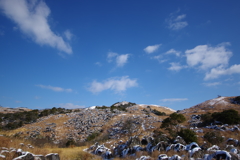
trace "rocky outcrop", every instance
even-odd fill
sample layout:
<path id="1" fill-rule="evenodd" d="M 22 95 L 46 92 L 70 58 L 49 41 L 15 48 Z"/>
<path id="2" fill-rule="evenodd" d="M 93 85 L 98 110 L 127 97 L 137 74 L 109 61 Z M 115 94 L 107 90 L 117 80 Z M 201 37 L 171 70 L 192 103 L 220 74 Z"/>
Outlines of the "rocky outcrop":
<path id="1" fill-rule="evenodd" d="M 157 151 L 164 151 L 168 152 L 168 151 L 172 150 L 177 153 L 184 153 L 184 154 L 180 156 L 176 154 L 175 154 L 171 156 L 167 156 L 167 154 L 161 154 L 158 156 L 158 160 L 179 160 L 184 159 L 184 157 L 191 159 L 200 159 L 209 160 L 214 159 L 212 158 L 218 159 L 222 158 L 228 160 L 232 160 L 240 158 L 239 150 L 233 146 L 231 147 L 233 148 L 228 148 L 229 151 L 223 150 L 219 147 L 215 145 L 211 147 L 205 149 L 199 146 L 198 143 L 194 142 L 190 143 L 191 144 L 185 145 L 180 143 L 172 144 L 168 144 L 168 142 L 160 141 L 162 142 L 157 143 L 157 145 L 154 145 L 154 138 L 145 136 L 143 139 L 147 140 L 147 145 L 141 145 L 134 145 L 133 143 L 133 139 L 137 137 L 131 137 L 125 142 L 121 141 L 121 140 L 116 144 L 110 148 L 108 148 L 104 145 L 99 145 L 98 143 L 85 150 L 93 154 L 98 155 L 102 157 L 104 157 L 104 159 L 110 159 L 116 157 L 121 157 L 123 158 L 127 156 L 135 156 L 137 152 L 146 151 L 151 154 L 152 152 Z M 142 157 L 135 159 L 138 160 L 151 160 L 153 159 L 149 156 L 140 156 Z M 177 139 L 181 139 L 181 137 L 177 137 Z"/>
<path id="2" fill-rule="evenodd" d="M 51 153 L 44 156 L 45 155 L 36 155 L 27 151 L 23 151 L 23 150 L 19 148 L 20 149 L 10 148 L 2 147 L 0 150 L 0 159 L 4 159 L 3 160 L 7 158 L 8 156 L 8 158 L 12 157 L 13 160 L 60 160 L 60 158 L 58 154 L 59 153 Z M 23 143 L 20 144 L 22 147 L 25 146 Z M 26 148 L 28 146 L 32 146 L 29 144 L 27 146 L 26 144 Z"/>

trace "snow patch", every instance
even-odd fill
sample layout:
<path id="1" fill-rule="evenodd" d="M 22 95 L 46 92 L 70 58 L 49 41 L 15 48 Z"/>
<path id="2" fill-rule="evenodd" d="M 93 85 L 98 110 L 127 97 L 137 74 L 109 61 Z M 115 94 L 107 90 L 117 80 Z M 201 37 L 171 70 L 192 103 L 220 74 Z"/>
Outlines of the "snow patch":
<path id="1" fill-rule="evenodd" d="M 96 106 L 91 106 L 93 107 L 85 108 L 88 109 L 96 109 Z"/>
<path id="2" fill-rule="evenodd" d="M 139 104 L 138 106 L 144 107 L 151 106 L 149 107 L 154 106 L 155 107 L 167 109 L 173 112 L 176 112 L 176 110 L 163 106 L 161 106 L 153 104 L 148 105 L 144 104 Z"/>

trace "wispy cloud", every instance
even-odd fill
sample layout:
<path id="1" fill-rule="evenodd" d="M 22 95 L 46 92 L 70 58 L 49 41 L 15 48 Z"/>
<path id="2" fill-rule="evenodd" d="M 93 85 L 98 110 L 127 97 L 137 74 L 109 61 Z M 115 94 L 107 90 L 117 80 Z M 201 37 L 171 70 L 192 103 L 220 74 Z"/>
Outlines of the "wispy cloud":
<path id="1" fill-rule="evenodd" d="M 180 30 L 184 28 L 188 25 L 187 21 L 184 21 L 185 17 L 186 19 L 186 14 L 180 14 L 182 15 L 177 14 L 179 13 L 179 9 L 177 12 L 171 13 L 167 19 L 166 18 L 167 26 L 167 27 L 172 30 L 176 30 L 174 31 Z"/>
<path id="2" fill-rule="evenodd" d="M 112 90 L 116 92 L 116 93 L 120 93 L 124 91 L 129 88 L 138 86 L 137 80 L 135 79 L 131 79 L 127 76 L 122 76 L 124 77 L 118 77 L 110 78 L 102 82 L 94 81 L 91 83 L 89 88 L 88 89 L 89 91 L 93 93 L 97 93 L 101 92 L 105 90 Z"/>
<path id="3" fill-rule="evenodd" d="M 167 99 L 162 99 L 159 101 L 166 102 L 176 102 L 185 101 L 189 99 L 187 98 L 171 98 Z"/>
<path id="4" fill-rule="evenodd" d="M 158 60 L 159 63 L 162 63 L 167 61 L 167 59 L 164 59 L 163 55 L 159 54 L 161 55 L 155 56 L 154 56 L 150 59 L 154 59 Z"/>
<path id="5" fill-rule="evenodd" d="M 102 63 L 100 62 L 96 62 L 95 65 L 100 66 L 102 66 Z"/>
<path id="6" fill-rule="evenodd" d="M 168 68 L 168 70 L 175 71 L 179 71 L 184 68 L 187 68 L 187 66 L 182 65 L 179 63 L 177 63 L 173 62 L 169 64 L 172 66 Z"/>
<path id="7" fill-rule="evenodd" d="M 43 45 L 47 45 L 57 49 L 68 54 L 72 54 L 72 49 L 70 45 L 66 42 L 64 41 L 62 37 L 54 33 L 50 28 L 50 26 L 48 22 L 48 17 L 50 13 L 50 10 L 46 3 L 40 0 L 29 1 L 27 0 L 0 0 L 0 7 L 5 15 L 10 19 L 15 22 L 20 30 L 26 35 L 31 38 L 38 44 Z M 70 38 L 71 37 L 69 33 L 66 34 L 68 34 L 68 38 Z"/>
<path id="8" fill-rule="evenodd" d="M 206 73 L 204 80 L 216 79 L 217 78 L 224 75 L 240 74 L 240 64 L 236 65 L 238 64 L 235 64 L 228 68 L 224 68 L 221 66 L 214 68 L 211 69 L 210 72 Z"/>
<path id="9" fill-rule="evenodd" d="M 119 67 L 123 67 L 127 62 L 130 55 L 131 54 L 123 54 L 119 55 L 118 53 L 113 52 L 109 52 L 107 56 L 107 61 L 110 63 L 114 61 L 116 62 L 116 66 Z"/>
<path id="10" fill-rule="evenodd" d="M 72 39 L 73 35 L 69 30 L 66 30 L 64 33 L 64 35 L 67 39 L 68 40 L 70 41 Z"/>
<path id="11" fill-rule="evenodd" d="M 16 100 L 15 103 L 22 103 L 22 101 L 20 101 Z"/>
<path id="12" fill-rule="evenodd" d="M 58 105 L 62 108 L 71 109 L 81 108 L 85 108 L 85 106 L 76 105 L 72 103 L 62 103 Z"/>
<path id="13" fill-rule="evenodd" d="M 223 83 L 219 82 L 214 82 L 210 83 L 204 83 L 202 84 L 209 87 L 214 86 L 221 85 Z"/>
<path id="14" fill-rule="evenodd" d="M 152 53 L 158 50 L 159 48 L 162 44 L 155 44 L 157 45 L 146 46 L 148 47 L 144 48 L 144 51 L 148 54 Z"/>
<path id="15" fill-rule="evenodd" d="M 177 56 L 178 58 L 180 56 L 181 52 L 179 51 L 174 50 L 176 49 L 171 49 L 164 54 L 173 54 Z"/>
<path id="16" fill-rule="evenodd" d="M 70 89 L 65 89 L 60 87 L 56 87 L 48 85 L 44 85 L 38 84 L 40 85 L 35 85 L 37 86 L 44 89 L 48 89 L 56 92 L 71 92 L 74 90 Z"/>

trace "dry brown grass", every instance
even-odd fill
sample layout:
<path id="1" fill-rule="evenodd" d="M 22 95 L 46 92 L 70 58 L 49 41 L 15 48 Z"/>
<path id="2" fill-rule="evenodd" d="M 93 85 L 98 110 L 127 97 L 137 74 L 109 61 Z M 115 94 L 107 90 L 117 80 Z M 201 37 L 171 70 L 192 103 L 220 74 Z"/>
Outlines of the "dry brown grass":
<path id="1" fill-rule="evenodd" d="M 54 146 L 47 144 L 45 146 L 40 148 L 41 147 L 34 146 L 34 148 L 28 148 L 26 145 L 29 144 L 30 141 L 26 140 L 25 141 L 20 139 L 4 137 L 5 136 L 0 136 L 0 147 L 12 148 L 21 149 L 24 151 L 27 151 L 36 155 L 45 155 L 51 153 L 58 153 L 61 159 L 66 160 L 101 160 L 101 158 L 99 157 L 83 151 L 83 149 L 88 148 L 87 146 L 78 147 L 64 148 L 58 148 Z M 11 160 L 16 157 L 17 157 L 17 155 L 11 154 L 7 154 L 5 159 L 3 160 Z M 24 143 L 25 145 L 23 146 L 20 145 L 20 143 Z"/>

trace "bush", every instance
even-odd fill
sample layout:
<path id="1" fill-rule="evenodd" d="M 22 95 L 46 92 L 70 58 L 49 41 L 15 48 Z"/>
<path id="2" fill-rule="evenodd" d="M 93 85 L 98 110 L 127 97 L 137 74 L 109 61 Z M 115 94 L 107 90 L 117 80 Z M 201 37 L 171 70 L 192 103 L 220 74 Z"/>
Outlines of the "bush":
<path id="1" fill-rule="evenodd" d="M 232 99 L 232 103 L 236 104 L 240 104 L 240 96 L 238 96 Z"/>
<path id="2" fill-rule="evenodd" d="M 114 104 L 110 107 L 110 108 L 113 113 L 114 108 L 115 109 L 116 109 L 120 111 L 127 111 L 126 108 L 128 107 L 132 107 L 130 106 L 136 105 L 136 103 L 132 103 L 130 102 L 127 104 L 122 105 L 118 106 L 114 106 L 118 103 L 120 103 L 118 102 Z"/>
<path id="3" fill-rule="evenodd" d="M 213 144 L 218 144 L 222 143 L 224 139 L 223 138 L 220 134 L 219 132 L 208 132 L 204 135 L 204 139 L 210 143 Z"/>
<path id="4" fill-rule="evenodd" d="M 194 131 L 189 129 L 181 129 L 179 133 L 178 131 L 178 135 L 182 137 L 185 141 L 187 143 L 196 142 L 196 144 L 198 140 L 196 135 Z"/>
<path id="5" fill-rule="evenodd" d="M 101 134 L 99 132 L 95 132 L 91 134 L 87 137 L 87 141 L 92 141 L 93 140 Z"/>
<path id="6" fill-rule="evenodd" d="M 110 107 L 104 106 L 96 106 L 96 109 L 108 109 Z"/>
<path id="7" fill-rule="evenodd" d="M 162 116 L 166 116 L 166 113 L 165 112 L 161 112 L 155 109 L 150 112 L 154 113 L 155 115 Z"/>
<path id="8" fill-rule="evenodd" d="M 225 110 L 222 112 L 215 112 L 211 114 L 212 113 L 209 113 L 201 115 L 201 117 L 203 121 L 203 125 L 207 125 L 215 121 L 219 121 L 226 124 L 239 124 L 240 122 L 240 116 L 237 111 L 233 109 L 228 109 L 230 110 Z"/>
<path id="9" fill-rule="evenodd" d="M 168 118 L 164 119 L 161 125 L 161 128 L 170 128 L 168 127 L 172 128 L 174 125 L 175 127 L 180 123 L 182 123 L 187 120 L 186 119 L 184 116 L 185 115 L 174 113 L 172 113 Z"/>
<path id="10" fill-rule="evenodd" d="M 72 139 L 68 140 L 66 143 L 66 147 L 69 147 L 77 145 L 76 144 L 74 140 Z"/>
<path id="11" fill-rule="evenodd" d="M 224 110 L 223 112 L 217 113 L 216 112 L 212 114 L 213 119 L 217 121 L 219 121 L 226 124 L 238 124 L 240 121 L 240 117 L 237 111 L 232 109 L 228 109 L 230 110 Z"/>

